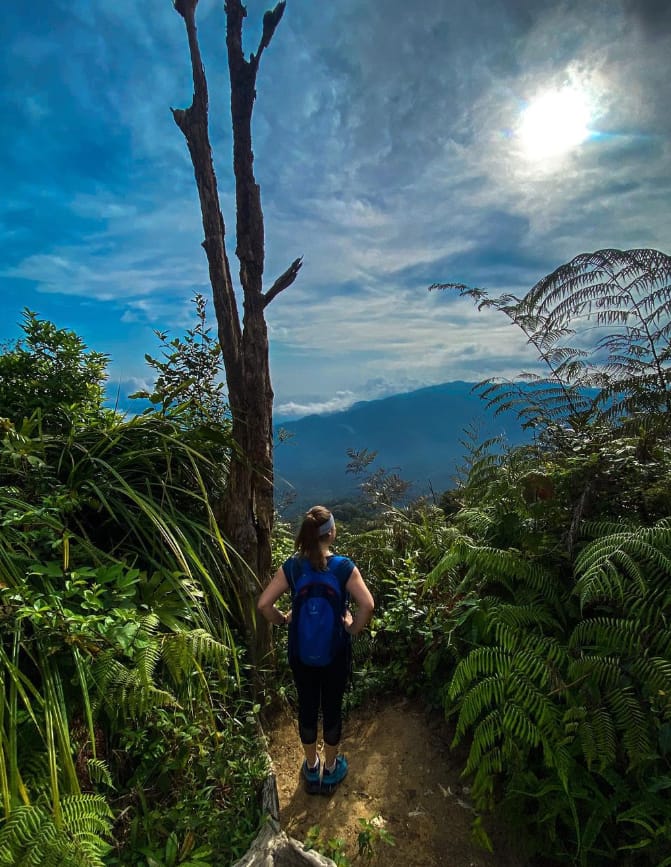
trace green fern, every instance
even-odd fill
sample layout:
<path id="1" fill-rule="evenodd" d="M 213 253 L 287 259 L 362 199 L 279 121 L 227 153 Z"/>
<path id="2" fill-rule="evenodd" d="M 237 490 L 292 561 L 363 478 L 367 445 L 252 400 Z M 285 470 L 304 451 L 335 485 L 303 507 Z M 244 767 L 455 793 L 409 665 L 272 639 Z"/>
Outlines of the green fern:
<path id="1" fill-rule="evenodd" d="M 608 863 L 663 864 L 668 857 L 671 810 L 667 761 L 671 752 L 671 527 L 669 485 L 671 410 L 671 257 L 652 250 L 603 250 L 579 256 L 541 281 L 523 298 L 507 295 L 492 299 L 483 290 L 445 284 L 482 307 L 494 307 L 519 327 L 545 367 L 545 375 L 522 374 L 512 382 L 488 380 L 477 389 L 495 412 L 513 411 L 535 431 L 535 444 L 498 455 L 471 444 L 458 499 L 467 507 L 452 517 L 465 536 L 454 541 L 428 579 L 431 590 L 459 595 L 446 628 L 455 664 L 450 686 L 441 690 L 447 714 L 456 716 L 455 741 L 469 745 L 466 773 L 472 775 L 475 803 L 487 807 L 501 797 L 503 809 L 517 811 L 512 824 L 534 825 L 538 849 L 581 867 Z M 589 320 L 600 328 L 596 340 L 585 324 Z"/>
<path id="2" fill-rule="evenodd" d="M 505 677 L 511 673 L 513 662 L 513 656 L 498 648 L 486 647 L 478 647 L 472 651 L 463 659 L 459 663 L 453 675 L 449 689 L 449 696 L 452 700 L 464 693 L 470 682 L 479 679 L 482 675 L 489 676 L 500 676 Z"/>
<path id="3" fill-rule="evenodd" d="M 508 627 L 523 637 L 525 629 L 541 630 L 546 628 L 553 633 L 560 628 L 557 618 L 554 613 L 547 605 L 547 597 L 539 596 L 535 602 L 528 602 L 523 604 L 505 603 L 499 604 L 492 613 L 492 617 L 497 626 Z"/>
<path id="4" fill-rule="evenodd" d="M 606 704 L 609 708 L 620 736 L 622 744 L 632 766 L 638 765 L 649 759 L 652 754 L 652 741 L 649 716 L 645 707 L 632 687 L 620 687 L 606 694 L 604 698 Z"/>
<path id="5" fill-rule="evenodd" d="M 473 731 L 473 741 L 464 773 L 471 773 L 480 766 L 482 756 L 491 752 L 500 741 L 502 722 L 501 712 L 497 709 L 491 711 L 482 719 L 478 722 Z"/>
<path id="6" fill-rule="evenodd" d="M 103 703 L 113 716 L 121 712 L 129 717 L 141 717 L 154 707 L 178 707 L 178 699 L 167 690 L 157 687 L 149 677 L 151 673 L 148 669 L 148 657 L 153 661 L 159 658 L 159 652 L 155 646 L 151 655 L 144 651 L 142 668 L 128 668 L 115 657 L 113 651 L 100 654 L 93 665 L 92 672 L 98 691 L 98 698 L 96 704 Z"/>
<path id="7" fill-rule="evenodd" d="M 65 796 L 61 799 L 62 823 L 57 825 L 50 810 L 40 804 L 16 807 L 0 828 L 0 863 L 17 867 L 91 867 L 104 867 L 103 856 L 111 849 L 105 839 L 110 836 L 112 814 L 103 796 L 83 794 L 71 796 Z"/>
<path id="8" fill-rule="evenodd" d="M 522 671 L 515 670 L 512 674 L 510 680 L 510 693 L 512 697 L 523 704 L 527 711 L 537 722 L 541 729 L 556 731 L 560 724 L 560 712 L 557 704 L 548 697 L 547 683 L 549 679 L 547 672 L 542 670 L 541 678 L 535 678 Z"/>
<path id="9" fill-rule="evenodd" d="M 110 788 L 115 788 L 107 762 L 101 759 L 88 758 L 86 764 L 90 780 L 94 783 L 100 783 L 105 785 Z"/>
<path id="10" fill-rule="evenodd" d="M 508 701 L 505 706 L 502 721 L 502 731 L 509 738 L 513 739 L 517 745 L 523 745 L 522 750 L 538 746 L 543 739 L 541 732 L 539 728 L 523 706 L 512 701 Z"/>
<path id="11" fill-rule="evenodd" d="M 665 522 L 645 532 L 619 527 L 605 539 L 597 539 L 584 547 L 576 565 L 576 584 L 563 587 L 539 566 L 529 567 L 518 551 L 495 552 L 489 547 L 460 542 L 442 562 L 452 570 L 469 565 L 458 589 L 477 587 L 490 591 L 477 602 L 481 618 L 479 637 L 488 643 L 472 649 L 459 661 L 445 695 L 446 711 L 456 704 L 455 744 L 468 737 L 470 747 L 464 773 L 472 776 L 474 799 L 481 808 L 491 803 L 497 779 L 509 777 L 541 754 L 548 786 L 554 777 L 566 798 L 579 849 L 586 841 L 592 849 L 607 823 L 611 829 L 613 817 L 593 792 L 595 806 L 583 820 L 577 812 L 581 796 L 574 780 L 577 756 L 582 756 L 586 769 L 595 768 L 607 776 L 624 755 L 630 772 L 654 759 L 655 719 L 651 715 L 652 701 L 671 720 L 671 661 L 669 657 L 668 588 L 654 579 L 667 569 L 668 526 Z M 604 609 L 594 616 L 581 619 L 577 608 L 573 610 L 578 619 L 572 631 L 563 635 L 561 600 L 582 592 L 586 605 L 589 582 L 597 574 L 609 576 L 589 598 L 589 604 Z M 628 615 L 608 613 L 604 605 L 625 605 Z M 554 590 L 546 599 L 537 587 L 554 580 Z"/>
<path id="12" fill-rule="evenodd" d="M 588 688 L 606 691 L 613 689 L 622 678 L 622 666 L 620 657 L 586 653 L 582 653 L 579 657 L 571 660 L 568 669 L 567 682 L 578 686 L 587 684 Z"/>
<path id="13" fill-rule="evenodd" d="M 225 670 L 230 662 L 231 657 L 229 648 L 202 629 L 182 630 L 162 635 L 160 649 L 160 656 L 165 663 L 175 683 L 180 684 L 188 674 L 193 673 L 195 663 L 199 666 L 206 664 L 215 665 Z"/>
<path id="14" fill-rule="evenodd" d="M 613 717 L 605 706 L 589 708 L 589 717 L 583 722 L 580 734 L 583 735 L 583 728 L 589 726 L 590 734 L 595 746 L 601 767 L 606 767 L 611 765 L 616 761 L 618 740 Z"/>
<path id="15" fill-rule="evenodd" d="M 479 679 L 466 694 L 461 701 L 458 721 L 456 727 L 455 742 L 459 741 L 467 729 L 475 723 L 485 710 L 489 710 L 492 705 L 503 706 L 507 691 L 506 679 L 497 674 Z"/>
<path id="16" fill-rule="evenodd" d="M 641 684 L 643 689 L 649 697 L 663 698 L 668 709 L 667 716 L 671 715 L 671 655 L 668 651 L 664 656 L 654 656 L 648 655 L 643 658 L 636 659 L 633 663 L 631 669 L 632 676 Z"/>
<path id="17" fill-rule="evenodd" d="M 476 588 L 479 594 L 486 594 L 486 588 L 494 584 L 501 584 L 519 605 L 519 593 L 529 590 L 529 603 L 535 598 L 542 599 L 544 603 L 557 601 L 560 597 L 561 591 L 557 584 L 555 577 L 540 564 L 532 562 L 519 551 L 511 549 L 506 550 L 489 546 L 477 544 L 467 537 L 462 536 L 453 543 L 450 549 L 427 578 L 427 584 L 431 586 L 439 581 L 446 575 L 456 575 L 461 570 L 461 579 L 454 591 L 462 594 Z M 543 617 L 552 617 L 549 611 Z"/>
<path id="18" fill-rule="evenodd" d="M 522 299 L 508 293 L 493 299 L 485 290 L 452 283 L 434 284 L 430 289 L 450 289 L 473 299 L 480 309 L 487 306 L 498 310 L 520 329 L 547 369 L 547 376 L 522 375 L 514 382 L 487 380 L 479 385 L 482 395 L 496 411 L 515 409 L 524 425 L 550 428 L 555 420 L 564 420 L 577 430 L 601 422 L 625 423 L 643 412 L 654 418 L 662 429 L 668 429 L 668 417 L 671 412 L 671 385 L 667 374 L 669 357 L 669 314 L 671 310 L 671 257 L 654 249 L 629 250 L 606 249 L 579 255 L 538 282 Z M 587 320 L 607 333 L 594 343 L 590 331 L 582 327 Z"/>
<path id="19" fill-rule="evenodd" d="M 577 625 L 569 640 L 569 646 L 573 648 L 586 648 L 591 650 L 606 647 L 610 653 L 631 656 L 639 654 L 644 652 L 643 647 L 646 641 L 646 625 L 638 620 L 622 617 L 598 617 L 584 620 Z"/>

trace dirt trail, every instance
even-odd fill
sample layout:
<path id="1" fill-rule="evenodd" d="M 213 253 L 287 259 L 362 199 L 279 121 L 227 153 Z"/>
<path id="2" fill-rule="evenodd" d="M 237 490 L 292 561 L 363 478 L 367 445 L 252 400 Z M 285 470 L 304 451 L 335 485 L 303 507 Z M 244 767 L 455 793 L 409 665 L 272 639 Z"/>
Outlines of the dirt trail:
<path id="1" fill-rule="evenodd" d="M 295 720 L 286 712 L 282 713 L 267 730 L 269 749 L 277 776 L 282 828 L 295 839 L 305 841 L 309 827 L 319 826 L 321 839 L 341 838 L 345 842 L 344 853 L 352 863 L 364 863 L 357 857 L 357 837 L 361 829 L 357 820 L 382 816 L 383 827 L 396 839 L 393 849 L 381 842 L 376 843 L 372 865 L 405 865 L 412 867 L 523 867 L 524 861 L 511 852 L 501 834 L 487 825 L 495 847 L 495 854 L 490 854 L 471 841 L 471 823 L 474 816 L 459 776 L 461 765 L 450 752 L 448 735 L 441 717 L 426 712 L 420 703 L 409 700 L 381 700 L 351 712 L 345 723 L 341 750 L 349 757 L 349 775 L 330 798 L 305 794 L 299 776 L 302 754 Z"/>

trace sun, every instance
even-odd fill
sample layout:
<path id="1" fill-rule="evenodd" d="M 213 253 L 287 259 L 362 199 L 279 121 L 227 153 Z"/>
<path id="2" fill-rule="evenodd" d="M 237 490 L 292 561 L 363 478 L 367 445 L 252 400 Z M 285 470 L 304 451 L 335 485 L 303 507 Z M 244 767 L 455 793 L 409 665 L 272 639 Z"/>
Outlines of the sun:
<path id="1" fill-rule="evenodd" d="M 525 154 L 531 159 L 540 160 L 558 156 L 576 147 L 590 136 L 589 123 L 592 115 L 586 93 L 574 87 L 567 86 L 559 90 L 547 91 L 536 98 L 525 108 L 521 116 L 518 134 Z"/>

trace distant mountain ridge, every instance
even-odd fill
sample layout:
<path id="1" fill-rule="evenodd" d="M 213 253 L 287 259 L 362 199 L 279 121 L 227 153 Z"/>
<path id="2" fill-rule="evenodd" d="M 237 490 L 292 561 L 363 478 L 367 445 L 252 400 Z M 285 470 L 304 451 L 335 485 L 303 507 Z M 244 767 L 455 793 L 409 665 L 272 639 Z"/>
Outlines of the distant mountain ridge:
<path id="1" fill-rule="evenodd" d="M 379 452 L 373 468 L 383 466 L 412 482 L 415 496 L 432 489 L 439 492 L 453 486 L 456 468 L 464 456 L 464 448 L 460 443 L 468 426 L 477 425 L 479 440 L 502 434 L 510 445 L 528 441 L 529 435 L 522 430 L 515 413 L 509 412 L 496 416 L 472 390 L 474 383 L 454 381 L 380 399 L 358 402 L 348 409 L 322 415 L 311 415 L 276 425 L 291 434 L 291 438 L 278 444 L 275 449 L 275 468 L 278 499 L 288 490 L 294 490 L 299 506 L 340 499 L 356 492 L 357 480 L 346 473 L 347 449 L 367 449 Z"/>

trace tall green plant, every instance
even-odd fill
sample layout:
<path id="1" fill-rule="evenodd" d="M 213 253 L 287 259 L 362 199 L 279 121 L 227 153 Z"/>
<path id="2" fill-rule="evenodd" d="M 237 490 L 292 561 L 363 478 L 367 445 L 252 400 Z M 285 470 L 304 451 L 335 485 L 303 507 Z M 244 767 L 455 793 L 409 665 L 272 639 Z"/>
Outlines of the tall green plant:
<path id="1" fill-rule="evenodd" d="M 468 532 L 453 543 L 428 581 L 453 607 L 445 623 L 445 640 L 456 664 L 453 676 L 442 683 L 445 710 L 456 717 L 455 739 L 470 746 L 465 773 L 472 776 L 477 806 L 502 808 L 517 827 L 527 828 L 531 847 L 569 863 L 659 864 L 671 820 L 666 791 L 671 785 L 671 669 L 669 519 L 665 517 L 647 528 L 638 493 L 647 486 L 650 463 L 639 463 L 624 439 L 605 443 L 598 434 L 590 445 L 587 432 L 583 446 L 568 453 L 520 449 L 500 457 L 484 476 L 479 461 L 473 462 L 473 490 L 467 478 L 462 499 L 473 504 L 452 518 Z M 665 450 L 658 452 L 654 475 L 667 479 L 670 468 Z M 595 495 L 590 510 L 583 505 L 575 512 L 587 479 Z M 471 498 L 475 490 L 482 499 L 478 506 Z M 600 519 L 584 521 L 589 511 Z"/>
<path id="2" fill-rule="evenodd" d="M 193 403 L 182 399 L 130 420 L 102 408 L 102 391 L 78 387 L 95 379 L 90 356 L 77 337 L 34 318 L 38 334 L 65 350 L 66 362 L 44 366 L 38 343 L 8 350 L 10 368 L 19 358 L 25 375 L 36 370 L 63 379 L 53 391 L 53 404 L 36 399 L 15 417 L 9 399 L 0 406 L 0 663 L 3 678 L 0 709 L 0 863 L 51 864 L 148 863 L 163 856 L 207 863 L 208 853 L 225 861 L 242 854 L 258 822 L 256 788 L 266 768 L 258 753 L 253 713 L 241 697 L 241 669 L 233 632 L 242 620 L 237 594 L 239 583 L 213 508 L 225 483 L 232 443 L 225 424 L 193 413 Z M 110 852 L 111 822 L 114 817 L 115 853 Z"/>
<path id="3" fill-rule="evenodd" d="M 144 390 L 136 393 L 130 397 L 147 399 L 164 413 L 179 406 L 191 422 L 192 427 L 207 424 L 224 427 L 227 422 L 227 407 L 224 395 L 223 364 L 219 343 L 214 339 L 206 320 L 206 301 L 202 295 L 197 294 L 193 300 L 196 310 L 196 324 L 182 337 L 169 338 L 166 332 L 156 332 L 162 351 L 162 359 L 146 353 L 145 358 L 150 367 L 157 375 L 152 392 Z"/>
<path id="4" fill-rule="evenodd" d="M 105 756 L 97 753 L 98 729 L 107 719 L 140 719 L 155 707 L 190 706 L 193 701 L 212 707 L 210 675 L 225 686 L 237 654 L 229 626 L 235 594 L 225 595 L 228 553 L 209 506 L 206 479 L 211 463 L 206 450 L 218 452 L 221 444 L 199 431 L 188 433 L 177 418 L 145 416 L 125 421 L 112 417 L 71 428 L 67 433 L 44 433 L 38 413 L 18 431 L 9 425 L 0 446 L 0 561 L 2 609 L 0 660 L 5 684 L 0 705 L 0 791 L 5 819 L 2 858 L 19 858 L 18 841 L 38 824 L 50 836 L 44 815 L 64 834 L 48 857 L 76 844 L 76 829 L 104 822 L 94 800 L 81 808 L 82 823 L 70 829 L 64 803 L 85 805 L 87 791 L 105 771 Z M 107 847 L 100 835 L 88 836 L 91 864 Z"/>
<path id="5" fill-rule="evenodd" d="M 514 382 L 486 381 L 479 388 L 496 411 L 515 408 L 524 424 L 539 431 L 534 444 L 502 454 L 475 446 L 457 497 L 463 507 L 452 519 L 463 531 L 430 577 L 429 585 L 456 603 L 444 626 L 456 669 L 442 687 L 446 711 L 456 715 L 456 740 L 469 744 L 466 773 L 472 775 L 474 794 L 479 806 L 501 805 L 517 826 L 528 828 L 532 846 L 570 863 L 666 864 L 664 842 L 671 828 L 667 791 L 671 786 L 669 680 L 671 669 L 668 524 L 671 503 L 662 494 L 671 473 L 668 436 L 670 257 L 652 250 L 604 250 L 579 256 L 538 283 L 526 296 L 490 298 L 484 291 L 452 286 L 481 305 L 498 309 L 519 327 L 545 367 L 545 374 L 523 374 Z"/>
<path id="6" fill-rule="evenodd" d="M 532 565 L 524 554 L 465 545 L 453 553 L 450 564 L 468 568 L 457 591 L 465 597 L 454 612 L 456 630 L 477 645 L 465 652 L 445 693 L 446 708 L 457 710 L 456 741 L 467 737 L 470 745 L 465 773 L 473 775 L 476 802 L 491 808 L 495 798 L 501 798 L 506 809 L 533 826 L 539 849 L 549 848 L 560 858 L 582 864 L 597 864 L 600 856 L 623 863 L 658 863 L 671 824 L 671 809 L 663 793 L 671 786 L 671 634 L 669 626 L 671 562 L 669 520 L 647 530 L 594 526 L 596 533 L 608 532 L 586 546 L 576 561 L 574 582 L 563 573 Z M 640 861 L 626 860 L 635 850 Z M 471 631 L 477 616 L 479 632 Z"/>

